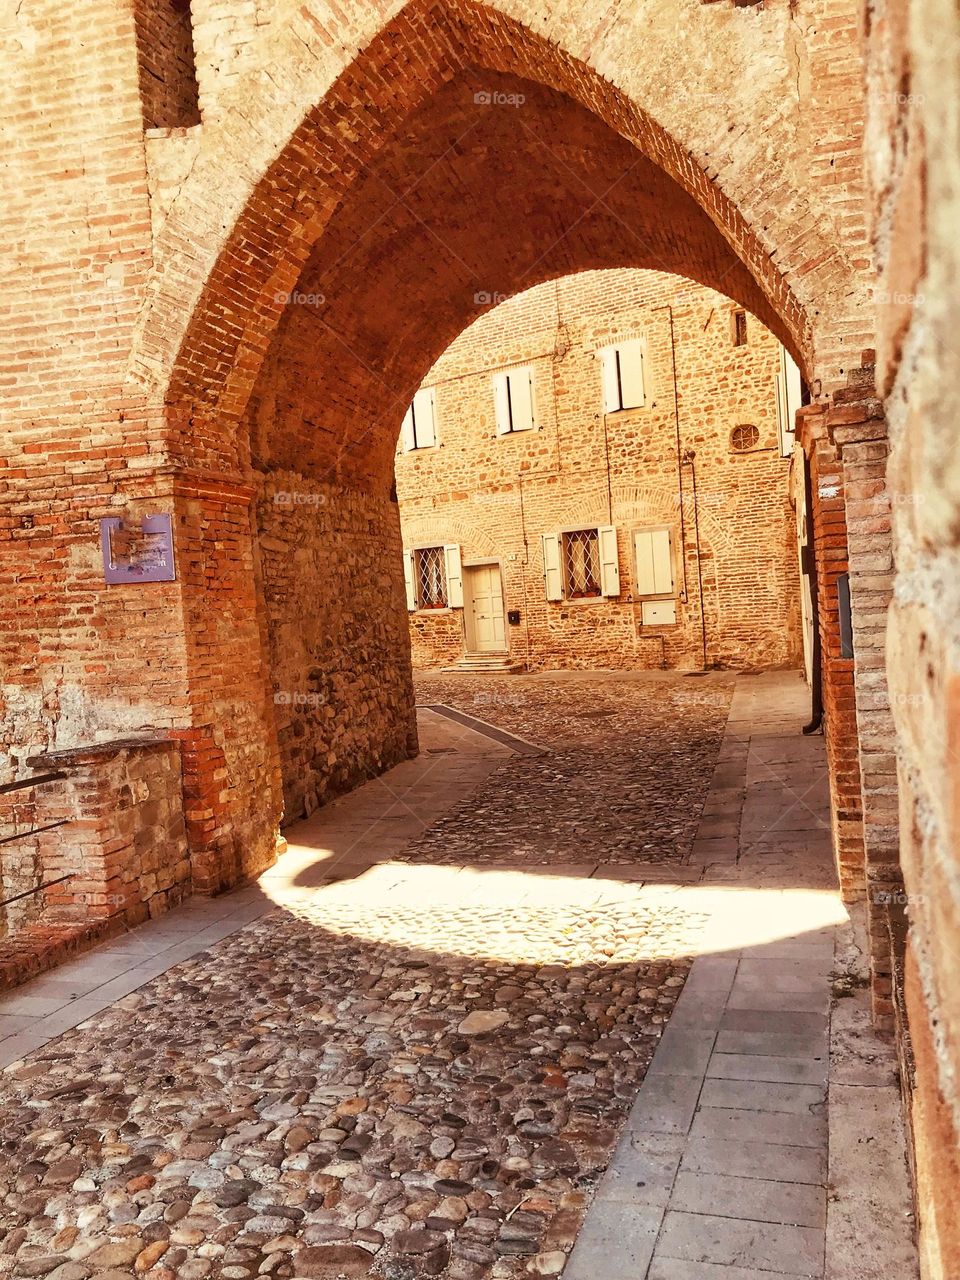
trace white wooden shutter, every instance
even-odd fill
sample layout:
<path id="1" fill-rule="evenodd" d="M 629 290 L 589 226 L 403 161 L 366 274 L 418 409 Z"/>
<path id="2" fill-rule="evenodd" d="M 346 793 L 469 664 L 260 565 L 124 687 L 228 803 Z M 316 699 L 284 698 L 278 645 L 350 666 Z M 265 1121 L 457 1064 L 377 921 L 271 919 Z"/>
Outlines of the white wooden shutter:
<path id="1" fill-rule="evenodd" d="M 642 407 L 645 402 L 644 373 L 644 344 L 642 339 L 633 339 L 618 345 L 620 364 L 620 386 L 622 408 L 627 409 Z"/>
<path id="2" fill-rule="evenodd" d="M 612 526 L 598 528 L 598 544 L 600 564 L 601 591 L 603 596 L 616 597 L 620 595 L 620 583 L 616 528 Z"/>
<path id="3" fill-rule="evenodd" d="M 544 571 L 544 582 L 546 599 L 552 601 L 563 600 L 563 582 L 561 560 L 560 537 L 556 534 L 550 534 L 541 536 Z"/>
<path id="4" fill-rule="evenodd" d="M 780 451 L 782 456 L 788 456 L 793 452 L 796 424 L 796 412 L 801 407 L 802 399 L 801 377 L 799 369 L 787 351 L 781 346 L 780 353 L 780 370 L 776 375 L 777 404 Z"/>
<path id="5" fill-rule="evenodd" d="M 669 529 L 637 530 L 634 535 L 637 569 L 637 594 L 641 596 L 671 595 L 674 589 L 671 544 Z"/>
<path id="6" fill-rule="evenodd" d="M 448 606 L 455 608 L 463 607 L 463 595 L 461 557 L 460 545 L 450 544 L 444 546 L 444 551 Z"/>
<path id="7" fill-rule="evenodd" d="M 601 349 L 604 409 L 606 413 L 641 407 L 645 404 L 644 371 L 644 340 L 639 338 L 629 340 Z"/>
<path id="8" fill-rule="evenodd" d="M 435 393 L 434 388 L 425 388 L 418 391 L 414 397 L 413 408 L 415 419 L 416 448 L 435 446 L 437 439 Z"/>
<path id="9" fill-rule="evenodd" d="M 535 426 L 533 384 L 533 370 L 530 365 L 493 374 L 493 380 L 497 433 L 502 435 L 515 431 L 530 430 Z"/>
<path id="10" fill-rule="evenodd" d="M 604 412 L 609 413 L 615 412 L 621 408 L 616 356 L 617 347 L 611 346 L 605 348 L 600 351 L 602 370 Z"/>
<path id="11" fill-rule="evenodd" d="M 415 447 L 415 440 L 413 418 L 413 407 L 409 407 L 404 416 L 401 429 L 401 444 L 404 452 L 412 451 Z"/>
<path id="12" fill-rule="evenodd" d="M 403 558 L 405 583 L 407 604 L 408 611 L 416 611 L 416 596 L 414 584 L 413 552 L 404 549 Z"/>
<path id="13" fill-rule="evenodd" d="M 508 390 L 508 375 L 504 372 L 500 372 L 493 375 L 493 383 L 497 434 L 503 435 L 509 433 L 511 429 L 510 402 Z"/>
<path id="14" fill-rule="evenodd" d="M 534 428 L 533 368 L 525 367 L 509 372 L 507 376 L 510 390 L 512 425 L 514 431 L 529 430 Z"/>

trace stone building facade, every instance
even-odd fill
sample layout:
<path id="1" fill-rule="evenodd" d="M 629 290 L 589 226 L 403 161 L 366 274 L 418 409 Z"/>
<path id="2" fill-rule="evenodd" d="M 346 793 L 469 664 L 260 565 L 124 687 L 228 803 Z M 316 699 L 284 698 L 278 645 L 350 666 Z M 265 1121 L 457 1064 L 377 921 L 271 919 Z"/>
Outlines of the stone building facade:
<path id="1" fill-rule="evenodd" d="M 452 344 L 427 375 L 400 432 L 396 469 L 414 667 L 450 667 L 469 654 L 494 663 L 499 655 L 522 667 L 632 668 L 721 666 L 749 669 L 802 665 L 800 574 L 790 479 L 793 462 L 792 414 L 799 407 L 800 375 L 778 341 L 755 317 L 714 291 L 665 273 L 619 270 L 580 273 L 538 286 L 498 305 L 479 294 L 480 317 Z"/>

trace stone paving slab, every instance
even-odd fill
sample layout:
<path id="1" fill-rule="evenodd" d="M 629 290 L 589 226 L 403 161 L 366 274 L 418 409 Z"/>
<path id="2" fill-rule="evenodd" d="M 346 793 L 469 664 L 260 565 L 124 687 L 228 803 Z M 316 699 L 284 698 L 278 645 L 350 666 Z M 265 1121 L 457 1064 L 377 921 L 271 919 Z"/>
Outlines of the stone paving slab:
<path id="1" fill-rule="evenodd" d="M 711 1056 L 707 1069 L 707 1077 L 716 1079 L 815 1084 L 826 1084 L 828 1072 L 827 1059 L 792 1058 L 769 1055 L 716 1053 Z"/>
<path id="2" fill-rule="evenodd" d="M 730 886 L 727 912 L 716 898 L 702 944 L 720 954 L 698 958 L 659 1045 L 595 1203 L 620 1203 L 628 1220 L 632 1204 L 642 1204 L 644 1229 L 657 1206 L 662 1218 L 647 1270 L 631 1273 L 631 1280 L 757 1280 L 780 1276 L 824 1276 L 827 1233 L 829 1013 L 838 924 L 846 918 L 837 898 L 828 842 L 822 840 L 828 797 L 822 783 L 822 739 L 792 739 L 784 722 L 762 717 L 775 681 L 742 697 L 739 685 L 705 810 L 710 816 L 693 843 L 693 858 L 703 849 L 717 857 L 692 893 L 702 901 Z M 738 840 L 718 833 L 724 805 L 713 794 L 743 808 Z M 889 1222 L 874 1221 L 859 1200 L 847 1220 L 854 1231 L 889 1230 Z M 725 946 L 725 938 L 737 932 L 728 910 L 739 905 L 745 945 Z M 588 1260 L 578 1242 L 570 1265 L 576 1277 L 587 1274 Z M 621 1274 L 613 1233 L 602 1266 Z M 860 1280 L 860 1273 L 830 1271 L 831 1280 Z M 916 1273 L 915 1255 L 902 1271 L 905 1280 Z M 797 720 L 806 708 L 796 699 Z"/>
<path id="3" fill-rule="evenodd" d="M 816 1277 L 823 1276 L 824 1256 L 824 1229 L 771 1223 L 670 1210 L 665 1217 L 656 1248 L 659 1256 L 695 1262 L 709 1262 L 724 1266 L 745 1266 L 782 1275 Z"/>
<path id="4" fill-rule="evenodd" d="M 709 1214 L 753 1221 L 797 1225 L 824 1230 L 826 1222 L 826 1190 L 818 1185 L 733 1176 L 729 1174 L 704 1174 L 684 1170 L 676 1177 L 671 1202 L 675 1209 L 690 1213 Z"/>
<path id="5" fill-rule="evenodd" d="M 784 1143 L 770 1143 L 759 1140 L 741 1139 L 733 1146 L 727 1137 L 690 1135 L 680 1164 L 684 1170 L 714 1174 L 727 1174 L 793 1183 L 798 1182 L 824 1186 L 827 1174 L 826 1152 L 821 1147 L 795 1146 Z"/>

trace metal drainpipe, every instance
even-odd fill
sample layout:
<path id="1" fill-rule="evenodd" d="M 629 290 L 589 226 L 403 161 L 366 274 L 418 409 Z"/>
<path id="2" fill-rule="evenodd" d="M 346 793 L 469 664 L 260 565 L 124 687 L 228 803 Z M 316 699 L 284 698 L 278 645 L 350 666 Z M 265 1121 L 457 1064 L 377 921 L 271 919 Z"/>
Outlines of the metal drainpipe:
<path id="1" fill-rule="evenodd" d="M 818 584 L 816 568 L 812 494 L 812 482 L 810 462 L 804 450 L 804 493 L 806 536 L 806 551 L 804 569 L 810 587 L 812 634 L 811 675 L 811 720 L 801 729 L 804 735 L 814 734 L 821 729 L 824 716 L 822 689 L 822 649 L 819 622 Z"/>

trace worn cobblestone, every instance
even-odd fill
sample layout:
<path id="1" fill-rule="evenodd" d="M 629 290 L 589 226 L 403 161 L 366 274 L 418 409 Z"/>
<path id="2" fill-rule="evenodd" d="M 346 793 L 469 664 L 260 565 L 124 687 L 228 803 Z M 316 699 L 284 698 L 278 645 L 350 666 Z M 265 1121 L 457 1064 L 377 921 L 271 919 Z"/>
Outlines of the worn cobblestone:
<path id="1" fill-rule="evenodd" d="M 250 1277 L 409 1280 L 527 1280 L 558 1275 L 685 978 L 702 923 L 669 894 L 646 900 L 640 887 L 535 875 L 521 856 L 515 872 L 387 863 L 307 892 L 139 989 L 59 1040 L 7 1069 L 0 1083 L 0 1275 L 81 1280 L 246 1280 Z M 658 692 L 621 686 L 599 689 L 592 709 L 608 712 L 580 737 L 583 772 L 654 760 L 636 749 L 636 724 L 660 698 L 659 725 L 673 716 L 699 760 L 697 787 L 707 788 L 714 729 L 729 694 L 702 702 L 703 732 L 696 734 L 694 706 L 668 686 Z M 486 718 L 563 750 L 568 701 L 577 695 L 558 684 L 553 714 L 526 704 L 483 705 Z M 679 803 L 663 768 L 634 796 L 636 828 Z M 520 808 L 517 794 L 515 840 L 521 848 L 552 848 L 540 805 Z M 593 812 L 590 786 L 569 791 L 571 817 Z M 593 840 L 590 856 L 607 861 L 617 836 L 605 830 Z M 699 813 L 703 797 L 686 781 L 680 807 Z M 481 806 L 469 825 L 484 836 L 486 819 Z"/>
<path id="2" fill-rule="evenodd" d="M 706 784 L 716 761 L 734 687 L 734 677 L 714 675 L 696 679 L 673 674 L 648 680 L 549 675 L 492 677 L 419 673 L 415 678 L 418 702 L 449 705 L 547 748 L 545 754 L 512 757 L 501 765 L 478 795 L 472 796 L 405 850 L 405 860 L 436 863 L 507 862 L 511 864 L 681 862 L 688 858 L 701 815 Z M 531 802 L 538 808 L 535 828 L 528 822 Z"/>

